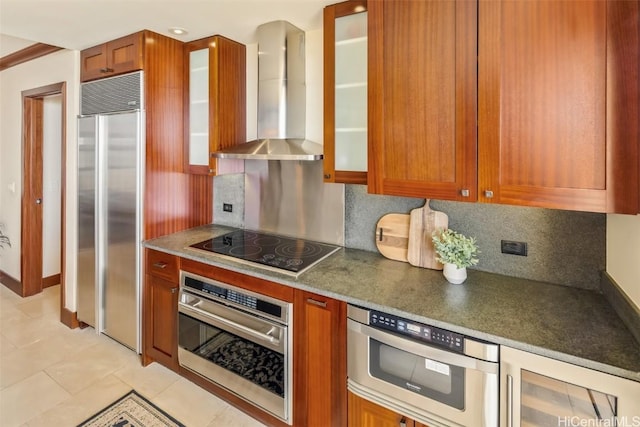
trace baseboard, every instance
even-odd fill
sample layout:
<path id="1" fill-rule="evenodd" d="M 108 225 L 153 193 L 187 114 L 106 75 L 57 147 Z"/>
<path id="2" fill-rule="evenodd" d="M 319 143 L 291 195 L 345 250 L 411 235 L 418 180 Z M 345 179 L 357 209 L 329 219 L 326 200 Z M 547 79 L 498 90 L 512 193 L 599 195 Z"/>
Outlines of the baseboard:
<path id="1" fill-rule="evenodd" d="M 14 278 L 6 273 L 0 269 L 0 282 L 13 292 L 22 297 L 22 283 L 18 280 Z"/>
<path id="2" fill-rule="evenodd" d="M 640 310 L 607 272 L 603 272 L 601 279 L 601 289 L 606 298 L 626 326 L 640 345 Z"/>
<path id="3" fill-rule="evenodd" d="M 60 313 L 60 321 L 65 325 L 71 329 L 79 328 L 80 324 L 77 317 L 77 312 L 73 312 L 63 307 Z"/>
<path id="4" fill-rule="evenodd" d="M 57 274 L 46 277 L 45 276 L 42 280 L 42 289 L 57 285 L 61 283 L 61 274 Z"/>

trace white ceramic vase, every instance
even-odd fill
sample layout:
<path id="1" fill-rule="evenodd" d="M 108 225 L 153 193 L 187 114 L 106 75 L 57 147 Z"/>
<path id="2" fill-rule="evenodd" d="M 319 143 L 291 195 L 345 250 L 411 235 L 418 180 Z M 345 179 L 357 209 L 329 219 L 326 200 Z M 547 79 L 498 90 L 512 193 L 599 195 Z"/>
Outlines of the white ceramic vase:
<path id="1" fill-rule="evenodd" d="M 466 267 L 457 268 L 455 264 L 445 263 L 443 270 L 443 274 L 449 283 L 456 284 L 461 284 L 467 279 L 467 274 Z"/>

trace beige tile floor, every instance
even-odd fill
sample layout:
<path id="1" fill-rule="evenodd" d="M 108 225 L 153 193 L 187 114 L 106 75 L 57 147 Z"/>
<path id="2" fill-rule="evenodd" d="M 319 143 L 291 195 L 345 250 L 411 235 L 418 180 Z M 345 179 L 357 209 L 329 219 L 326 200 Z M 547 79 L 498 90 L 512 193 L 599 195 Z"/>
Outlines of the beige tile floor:
<path id="1" fill-rule="evenodd" d="M 59 322 L 59 286 L 47 288 L 43 293 L 23 299 L 0 284 L 0 427 L 75 426 L 131 390 L 134 389 L 188 427 L 258 427 L 262 424 L 171 371 L 155 363 L 142 367 L 135 353 L 105 336 L 96 335 L 92 328 L 71 330 Z"/>

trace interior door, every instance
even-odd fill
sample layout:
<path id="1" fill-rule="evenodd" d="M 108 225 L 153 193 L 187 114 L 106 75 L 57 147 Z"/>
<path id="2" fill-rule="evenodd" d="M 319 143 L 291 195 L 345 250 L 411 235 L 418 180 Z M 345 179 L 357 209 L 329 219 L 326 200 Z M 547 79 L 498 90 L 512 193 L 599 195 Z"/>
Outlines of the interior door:
<path id="1" fill-rule="evenodd" d="M 23 160 L 23 188 L 21 218 L 21 242 L 22 246 L 21 261 L 21 279 L 22 285 L 21 296 L 29 296 L 42 292 L 42 200 L 43 194 L 42 181 L 43 159 L 42 155 L 43 133 L 43 99 L 39 97 L 24 97 L 23 102 L 24 119 L 23 130 L 24 139 Z"/>

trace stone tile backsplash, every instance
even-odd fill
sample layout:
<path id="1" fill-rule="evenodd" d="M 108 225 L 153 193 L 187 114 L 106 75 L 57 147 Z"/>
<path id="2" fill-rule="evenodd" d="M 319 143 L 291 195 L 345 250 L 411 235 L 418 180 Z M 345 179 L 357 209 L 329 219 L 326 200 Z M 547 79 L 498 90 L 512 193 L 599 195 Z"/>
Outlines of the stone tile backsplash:
<path id="1" fill-rule="evenodd" d="M 449 227 L 466 235 L 476 237 L 480 249 L 479 264 L 474 269 L 574 287 L 596 290 L 600 289 L 600 274 L 606 267 L 606 215 L 602 214 L 513 206 L 431 200 L 430 205 L 432 209 L 444 212 L 449 216 Z M 374 195 L 368 194 L 364 185 L 347 185 L 345 193 L 345 246 L 370 251 L 377 251 L 375 244 L 375 230 L 377 221 L 386 213 L 399 213 L 408 214 L 413 208 L 424 206 L 424 199 Z M 527 257 L 501 254 L 500 240 L 524 241 L 529 245 Z"/>
<path id="2" fill-rule="evenodd" d="M 214 177 L 213 204 L 213 213 L 214 223 L 231 227 L 244 228 L 244 214 L 245 202 L 244 198 L 245 188 L 245 173 L 234 173 L 221 175 Z M 233 208 L 232 212 L 226 212 L 222 209 L 224 203 L 232 204 Z"/>

